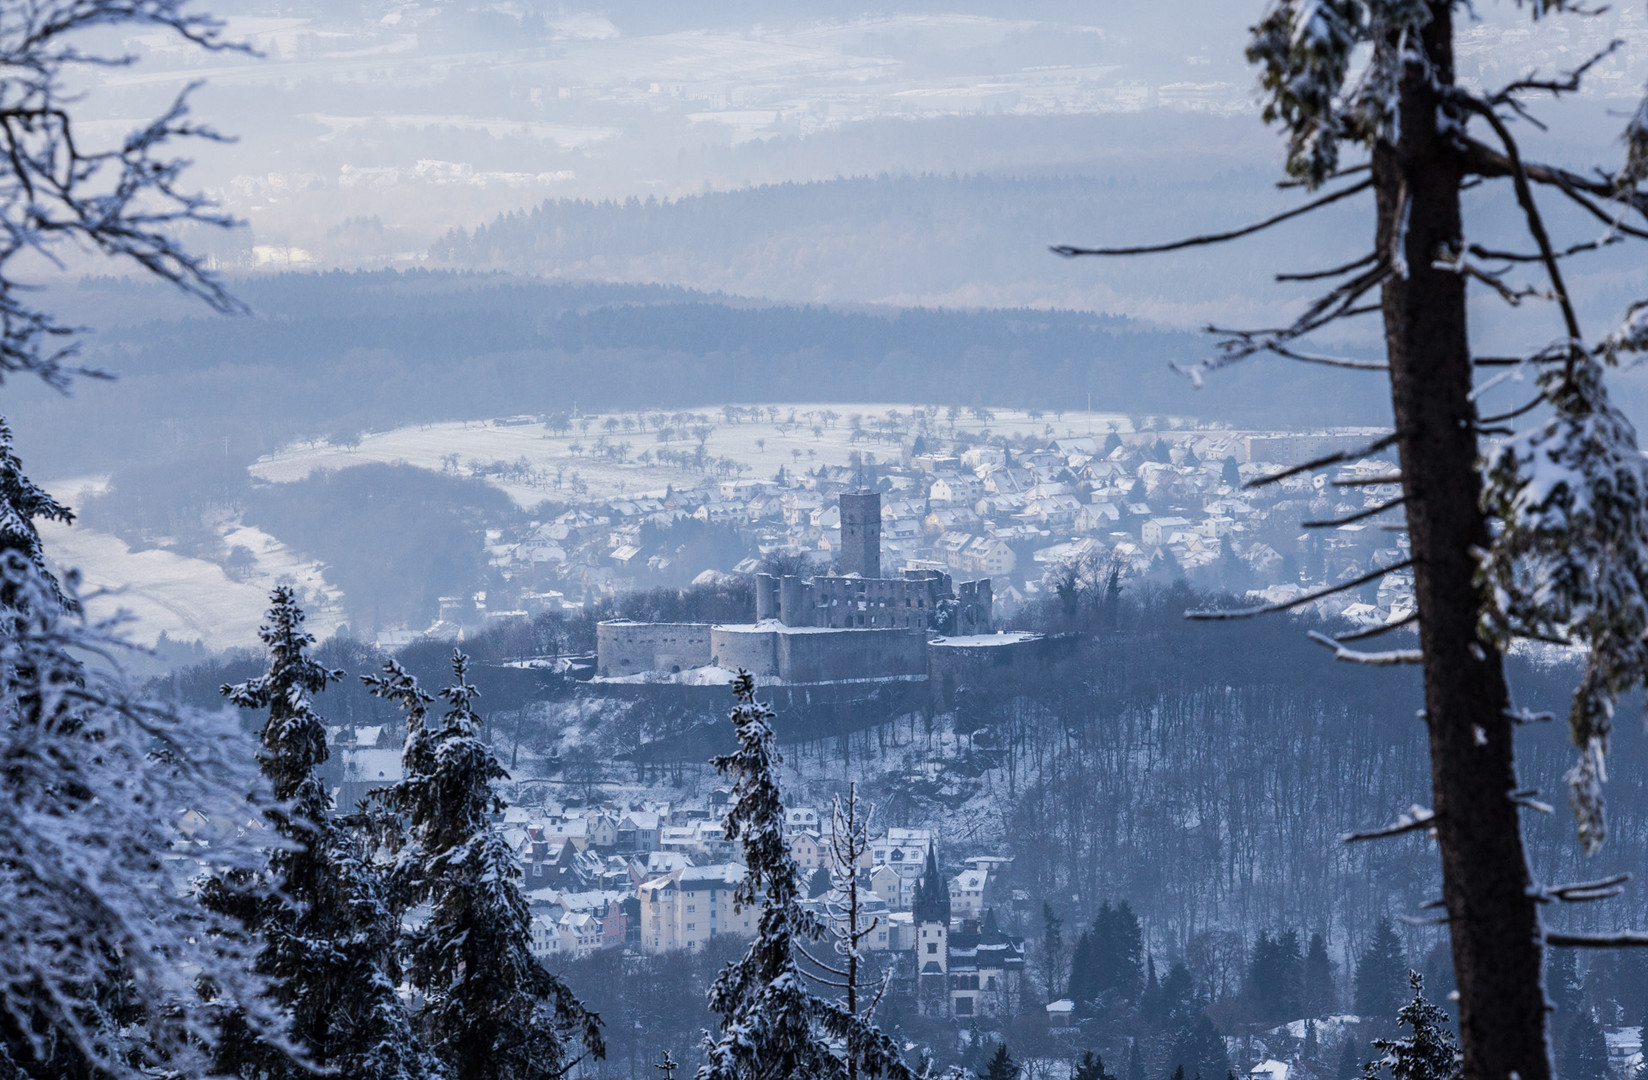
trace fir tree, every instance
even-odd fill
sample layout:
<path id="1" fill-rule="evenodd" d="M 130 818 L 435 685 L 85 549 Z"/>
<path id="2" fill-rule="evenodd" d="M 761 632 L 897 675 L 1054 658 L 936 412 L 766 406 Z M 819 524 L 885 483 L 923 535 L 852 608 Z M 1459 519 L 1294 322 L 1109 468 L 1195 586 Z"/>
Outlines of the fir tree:
<path id="1" fill-rule="evenodd" d="M 1159 1020 L 1162 1014 L 1161 987 L 1156 972 L 1153 955 L 1147 955 L 1145 983 L 1137 1004 L 1139 1013 L 1148 1020 Z"/>
<path id="2" fill-rule="evenodd" d="M 37 520 L 70 521 L 73 515 L 25 476 L 4 422 L 0 420 L 0 761 L 0 1029 L 0 1061 L 7 1076 L 118 1078 L 201 1073 L 217 1036 L 211 1021 L 218 1006 L 238 1001 L 249 1027 L 272 1034 L 280 1027 L 234 923 L 179 892 L 174 874 L 184 849 L 177 816 L 185 808 L 220 821 L 247 820 L 246 793 L 258 785 L 245 739 L 233 724 L 187 715 L 148 699 L 113 668 L 130 645 L 118 621 L 88 622 L 79 606 L 73 574 L 58 582 L 44 567 Z M 7 156 L 0 170 L 7 196 L 0 208 L 7 240 L 0 248 L 0 378 L 28 374 L 65 393 L 80 374 L 75 330 L 32 303 L 29 271 L 57 261 L 60 247 L 123 259 L 226 312 L 239 307 L 207 269 L 170 234 L 180 223 L 228 224 L 207 199 L 183 189 L 184 160 L 168 156 L 174 140 L 210 134 L 189 121 L 186 92 L 164 113 L 120 137 L 85 139 L 81 119 L 87 71 L 131 62 L 122 43 L 144 38 L 213 51 L 235 48 L 221 22 L 178 0 L 41 0 L 6 6 L 0 44 L 6 63 Z M 252 873 L 264 859 L 247 837 L 226 836 L 211 844 L 210 860 L 221 872 Z"/>
<path id="3" fill-rule="evenodd" d="M 1118 1080 L 1115 1076 L 1107 1071 L 1101 1056 L 1090 1050 L 1084 1053 L 1081 1061 L 1073 1065 L 1070 1080 Z"/>
<path id="4" fill-rule="evenodd" d="M 1230 1071 L 1228 1052 L 1224 1041 L 1206 1012 L 1200 1014 L 1185 1028 L 1181 1030 L 1173 1045 L 1170 1059 L 1192 1077 L 1222 1077 Z"/>
<path id="5" fill-rule="evenodd" d="M 1606 1041 L 1603 1031 L 1587 1008 L 1570 1019 L 1563 1033 L 1557 1059 L 1557 1075 L 1564 1080 L 1609 1080 L 1611 1075 Z"/>
<path id="6" fill-rule="evenodd" d="M 1193 1015 L 1197 1010 L 1197 1000 L 1193 980 L 1186 965 L 1181 961 L 1176 961 L 1170 968 L 1166 978 L 1162 981 L 1160 993 L 1164 1025 L 1176 1024 Z"/>
<path id="7" fill-rule="evenodd" d="M 1097 916 L 1078 941 L 1072 962 L 1070 981 L 1070 995 L 1078 1001 L 1095 1002 L 1110 992 L 1129 1002 L 1136 998 L 1140 989 L 1144 957 L 1141 924 L 1125 899 L 1113 908 L 1109 902 L 1103 903 Z"/>
<path id="8" fill-rule="evenodd" d="M 1023 1069 L 1011 1058 L 1006 1042 L 998 1043 L 994 1053 L 990 1059 L 981 1080 L 1016 1080 Z"/>
<path id="9" fill-rule="evenodd" d="M 382 675 L 364 678 L 374 694 L 398 703 L 409 717 L 403 755 L 404 780 L 381 791 L 384 804 L 404 817 L 410 840 L 399 850 L 393 877 L 406 902 L 428 904 L 429 920 L 410 935 L 408 979 L 425 1001 L 415 1019 L 419 1031 L 459 1080 L 554 1080 L 572 1066 L 574 1041 L 595 1057 L 605 1056 L 599 1018 L 580 1003 L 562 981 L 545 970 L 531 954 L 531 915 L 520 886 L 521 869 L 514 851 L 488 825 L 487 816 L 503 808 L 492 786 L 507 775 L 480 737 L 481 721 L 473 706 L 478 693 L 467 680 L 468 658 L 455 650 L 452 659 L 453 683 L 440 692 L 448 707 L 437 727 L 426 724 L 429 698 L 406 671 L 391 660 Z"/>
<path id="10" fill-rule="evenodd" d="M 256 971 L 270 980 L 273 997 L 287 1015 L 289 1035 L 308 1065 L 362 1080 L 404 1080 L 439 1075 L 437 1062 L 419 1046 L 385 966 L 400 928 L 355 837 L 332 818 L 327 791 L 315 770 L 327 760 L 326 726 L 310 699 L 343 673 L 327 669 L 308 655 L 315 638 L 303 629 L 304 615 L 289 587 L 279 586 L 270 595 L 271 608 L 259 634 L 269 653 L 266 674 L 220 691 L 241 709 L 266 709 L 261 764 L 275 801 L 264 813 L 285 845 L 274 850 L 263 873 L 218 879 L 207 886 L 202 897 L 209 906 L 240 918 L 257 939 Z M 283 1046 L 253 1038 L 240 1022 L 231 1019 L 218 1054 L 221 1069 L 249 1077 L 305 1076 L 310 1070 L 291 1061 Z"/>
<path id="11" fill-rule="evenodd" d="M 1287 930 L 1273 938 L 1261 930 L 1254 947 L 1243 992 L 1253 1017 L 1264 1022 L 1275 1022 L 1295 1018 L 1301 1009 L 1303 959 L 1299 954 L 1297 931 Z"/>
<path id="12" fill-rule="evenodd" d="M 1311 937 L 1303 965 L 1302 1006 L 1306 1016 L 1319 1018 L 1335 1014 L 1338 1008 L 1338 993 L 1334 983 L 1332 963 L 1328 955 L 1323 935 L 1315 932 Z"/>
<path id="13" fill-rule="evenodd" d="M 116 1080 L 207 1072 L 205 1056 L 221 1039 L 215 1019 L 238 1002 L 244 1026 L 277 1040 L 282 1019 L 266 999 L 267 985 L 252 969 L 239 923 L 180 894 L 174 874 L 184 837 L 176 825 L 182 807 L 224 822 L 256 816 L 246 808 L 246 793 L 262 785 L 249 766 L 252 752 L 234 721 L 185 716 L 145 698 L 114 670 L 82 663 L 84 656 L 114 657 L 128 648 L 117 622 L 87 623 L 76 600 L 74 576 L 55 582 L 30 556 L 30 544 L 13 530 L 0 541 L 0 761 L 0 935 L 9 945 L 0 951 L 0 1060 L 8 1077 Z M 210 850 L 213 864 L 234 875 L 252 875 L 264 860 L 253 838 L 222 837 Z M 31 531 L 41 509 L 23 504 L 0 508 L 7 529 Z M 1 429 L 0 450 L 10 450 Z"/>
<path id="14" fill-rule="evenodd" d="M 1235 489 L 1241 487 L 1241 479 L 1235 457 L 1227 457 L 1224 461 L 1221 474 L 1221 483 L 1225 486 Z"/>
<path id="15" fill-rule="evenodd" d="M 1460 1058 L 1457 1044 L 1449 1029 L 1449 1019 L 1446 1012 L 1423 998 L 1423 977 L 1410 971 L 1408 980 L 1414 996 L 1397 1012 L 1398 1026 L 1411 1029 L 1408 1035 L 1392 1039 L 1375 1039 L 1373 1047 L 1383 1053 L 1381 1058 L 1365 1064 L 1361 1074 L 1364 1080 L 1377 1080 L 1386 1069 L 1392 1080 L 1452 1080 L 1460 1073 Z"/>
<path id="16" fill-rule="evenodd" d="M 1377 1019 L 1393 1016 L 1401 1005 L 1403 983 L 1407 970 L 1402 944 L 1389 918 L 1381 918 L 1376 925 L 1373 937 L 1359 959 L 1355 976 L 1355 1007 L 1359 1017 Z"/>
<path id="17" fill-rule="evenodd" d="M 772 710 L 756 701 L 753 677 L 742 671 L 734 684 L 736 706 L 731 714 L 739 749 L 713 760 L 717 769 L 733 779 L 733 801 L 725 819 L 725 839 L 741 844 L 747 873 L 733 894 L 736 909 L 761 905 L 756 936 L 745 955 L 722 970 L 709 991 L 709 1007 L 720 1015 L 721 1036 L 706 1046 L 706 1061 L 697 1074 L 700 1080 L 742 1080 L 755 1077 L 805 1077 L 826 1080 L 850 1075 L 915 1080 L 893 1041 L 865 1017 L 810 993 L 798 962 L 803 948 L 825 936 L 821 919 L 799 906 L 799 870 L 784 836 L 784 806 L 777 780 L 780 761 L 771 724 Z"/>

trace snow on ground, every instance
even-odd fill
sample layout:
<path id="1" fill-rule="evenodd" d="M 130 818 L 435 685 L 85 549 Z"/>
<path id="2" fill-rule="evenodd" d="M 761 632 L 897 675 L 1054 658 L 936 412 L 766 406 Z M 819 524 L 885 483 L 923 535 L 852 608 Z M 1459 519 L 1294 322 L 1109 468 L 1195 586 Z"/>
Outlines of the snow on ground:
<path id="1" fill-rule="evenodd" d="M 268 591 L 277 583 L 293 584 L 306 599 L 310 630 L 325 638 L 342 623 L 341 594 L 324 586 L 319 565 L 302 560 L 266 533 L 228 521 L 219 527 L 229 542 L 252 551 L 256 564 L 241 580 L 232 579 L 215 563 L 157 549 L 135 552 L 117 536 L 82 526 L 44 522 L 41 531 L 47 556 L 60 574 L 70 569 L 79 570 L 92 617 L 107 617 L 124 610 L 134 619 L 127 629 L 132 640 L 151 646 L 163 632 L 178 641 L 200 640 L 209 649 L 258 646 L 257 630 L 268 604 Z M 46 486 L 71 506 L 102 486 L 103 478 L 78 478 Z"/>
<path id="2" fill-rule="evenodd" d="M 129 635 L 141 643 L 152 644 L 164 630 L 170 637 L 186 641 L 198 639 L 212 649 L 257 645 L 257 626 L 267 603 L 266 593 L 256 585 L 231 580 L 217 564 L 156 549 L 134 553 L 116 536 L 81 527 L 42 522 L 41 531 L 48 556 L 58 569 L 76 568 L 82 573 L 82 590 L 89 594 L 87 608 L 92 617 L 105 617 L 124 609 L 135 619 Z"/>
<path id="3" fill-rule="evenodd" d="M 994 646 L 1016 644 L 1042 636 L 1035 633 L 1019 631 L 999 631 L 993 634 L 938 637 L 933 639 L 932 644 L 936 646 L 967 647 Z"/>
<path id="4" fill-rule="evenodd" d="M 526 462 L 534 476 L 530 479 L 493 477 L 491 481 L 524 508 L 548 499 L 572 500 L 578 483 L 588 486 L 578 500 L 595 500 L 662 492 L 669 486 L 696 486 L 700 472 L 638 461 L 643 452 L 693 453 L 698 445 L 689 428 L 667 443 L 659 442 L 653 430 L 605 431 L 606 419 L 635 423 L 641 414 L 620 412 L 594 417 L 586 433 L 576 425 L 566 434 L 550 433 L 541 422 L 461 421 L 409 426 L 363 436 L 357 447 L 299 444 L 259 460 L 250 471 L 273 483 L 300 480 L 316 469 L 335 469 L 370 463 L 403 463 L 436 471 L 449 470 L 455 454 L 460 473 L 493 462 Z M 713 427 L 704 445 L 710 459 L 728 458 L 747 467 L 744 479 L 770 479 L 780 468 L 810 470 L 823 464 L 844 465 L 855 450 L 871 459 L 898 458 L 899 446 L 874 438 L 875 424 L 894 410 L 908 417 L 917 405 L 802 405 L 778 405 L 778 422 L 748 420 L 727 424 L 720 406 L 694 411 Z M 957 432 L 1069 437 L 1133 431 L 1128 416 L 1078 410 L 1032 418 L 1026 411 L 999 409 L 987 420 L 965 414 L 953 421 Z M 630 444 L 628 462 L 598 460 L 594 446 L 603 434 L 611 444 Z M 850 417 L 860 416 L 869 435 L 853 441 Z M 947 434 L 952 423 L 941 412 L 934 424 Z M 839 415 L 830 425 L 820 417 L 826 409 Z"/>

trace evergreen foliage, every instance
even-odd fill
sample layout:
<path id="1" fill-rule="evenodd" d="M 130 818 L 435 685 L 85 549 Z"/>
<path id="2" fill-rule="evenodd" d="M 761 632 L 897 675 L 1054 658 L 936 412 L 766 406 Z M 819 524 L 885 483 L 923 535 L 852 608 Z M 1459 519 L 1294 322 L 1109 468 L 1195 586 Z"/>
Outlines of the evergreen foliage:
<path id="1" fill-rule="evenodd" d="M 1338 1007 L 1338 992 L 1333 975 L 1333 964 L 1329 958 L 1323 935 L 1315 932 L 1311 937 L 1306 955 L 1303 962 L 1302 985 L 1302 1006 L 1306 1016 L 1320 1018 L 1336 1013 Z"/>
<path id="2" fill-rule="evenodd" d="M 262 733 L 261 767 L 275 801 L 264 813 L 281 841 L 261 873 L 220 878 L 208 884 L 202 898 L 210 907 L 240 919 L 257 940 L 256 972 L 268 979 L 304 1065 L 291 1060 L 283 1046 L 253 1038 L 236 1017 L 230 1020 L 218 1051 L 218 1064 L 225 1072 L 250 1078 L 300 1077 L 317 1067 L 361 1080 L 413 1080 L 440 1075 L 436 1061 L 420 1047 L 387 971 L 400 926 L 356 837 L 332 818 L 327 790 L 315 771 L 328 757 L 326 724 L 310 699 L 343 674 L 326 668 L 308 654 L 314 643 L 292 589 L 281 585 L 271 592 L 269 614 L 259 633 L 270 658 L 265 674 L 221 692 L 240 708 L 268 710 Z"/>
<path id="3" fill-rule="evenodd" d="M 1570 948 L 1551 948 L 1547 950 L 1545 975 L 1546 993 L 1559 1020 L 1569 1018 L 1579 1006 L 1582 990 L 1577 967 L 1577 955 L 1575 950 Z"/>
<path id="4" fill-rule="evenodd" d="M 1300 954 L 1297 931 L 1289 929 L 1273 937 L 1261 930 L 1253 948 L 1243 993 L 1252 1017 L 1262 1022 L 1277 1022 L 1298 1017 L 1303 1007 L 1303 958 Z"/>
<path id="5" fill-rule="evenodd" d="M 1077 1001 L 1088 1003 L 1099 1002 L 1107 994 L 1113 994 L 1124 1000 L 1133 1001 L 1140 992 L 1144 957 L 1140 922 L 1126 900 L 1113 907 L 1108 901 L 1103 903 L 1092 924 L 1078 939 L 1073 952 L 1070 976 L 1070 995 Z"/>
<path id="6" fill-rule="evenodd" d="M 1231 1069 L 1228 1053 L 1223 1037 L 1219 1034 L 1212 1021 L 1204 1011 L 1178 1033 L 1174 1041 L 1169 1059 L 1189 1077 L 1216 1078 L 1225 1076 Z"/>
<path id="7" fill-rule="evenodd" d="M 1070 1080 L 1118 1080 L 1114 1075 L 1106 1070 L 1102 1057 L 1091 1050 L 1085 1051 L 1080 1061 L 1073 1064 Z"/>
<path id="8" fill-rule="evenodd" d="M 1063 945 L 1062 934 L 1063 920 L 1056 915 L 1050 904 L 1044 901 L 1042 914 L 1043 928 L 1041 947 L 1041 959 L 1046 997 L 1049 1002 L 1059 999 L 1065 986 L 1062 968 Z"/>
<path id="9" fill-rule="evenodd" d="M 181 890 L 175 872 L 192 870 L 181 814 L 244 824 L 248 791 L 262 794 L 245 739 L 231 723 L 183 714 L 142 697 L 118 670 L 129 644 L 119 620 L 88 621 L 80 608 L 74 574 L 59 583 L 46 569 L 37 521 L 72 521 L 70 511 L 29 480 L 0 419 L 0 782 L 0 1069 L 9 1077 L 115 1080 L 203 1073 L 218 1039 L 215 1018 L 237 1008 L 246 1027 L 278 1042 L 280 1022 L 234 923 Z M 119 43 L 141 38 L 212 51 L 235 48 L 221 22 L 176 0 L 39 0 L 6 6 L 0 26 L 7 128 L 0 203 L 0 379 L 26 375 L 65 393 L 82 373 L 74 329 L 33 304 L 28 271 L 60 262 L 59 248 L 129 260 L 148 274 L 225 311 L 238 307 L 210 272 L 170 235 L 182 223 L 227 224 L 208 200 L 180 189 L 184 160 L 167 155 L 175 140 L 211 134 L 188 120 L 187 90 L 160 115 L 122 136 L 86 138 L 81 118 L 88 71 L 127 63 Z M 211 861 L 220 874 L 251 874 L 264 857 L 246 838 L 229 835 L 212 844 Z"/>
<path id="10" fill-rule="evenodd" d="M 404 780 L 382 791 L 383 804 L 403 816 L 409 834 L 394 863 L 393 880 L 403 902 L 429 905 L 429 920 L 410 934 L 408 980 L 424 999 L 415 1017 L 416 1028 L 459 1080 L 554 1080 L 573 1065 L 573 1042 L 595 1057 L 604 1056 L 599 1017 L 585 1008 L 560 979 L 547 972 L 531 954 L 531 915 L 521 889 L 519 860 L 504 839 L 489 827 L 488 816 L 503 809 L 492 785 L 508 775 L 483 741 L 465 654 L 453 651 L 452 682 L 440 692 L 448 707 L 437 724 L 428 723 L 429 697 L 397 662 L 386 663 L 383 674 L 365 678 L 373 693 L 398 703 L 408 716 L 403 758 Z"/>
<path id="11" fill-rule="evenodd" d="M 1362 1073 L 1363 1080 L 1375 1080 L 1387 1069 L 1391 1080 L 1452 1080 L 1460 1074 L 1460 1056 L 1457 1044 L 1449 1028 L 1449 1019 L 1446 1012 L 1423 998 L 1423 978 L 1410 970 L 1409 983 L 1414 996 L 1397 1011 L 1398 1026 L 1409 1029 L 1409 1034 L 1393 1039 L 1377 1039 L 1372 1043 L 1375 1049 L 1382 1052 L 1382 1057 L 1364 1065 Z"/>
<path id="12" fill-rule="evenodd" d="M 1354 992 L 1355 1010 L 1363 1018 L 1380 1018 L 1392 1016 L 1401 1007 L 1403 986 L 1408 970 L 1402 944 L 1389 917 L 1382 917 L 1376 925 L 1372 939 L 1359 958 L 1355 975 Z"/>
<path id="13" fill-rule="evenodd" d="M 747 874 L 733 893 L 737 910 L 760 904 L 757 933 L 745 955 L 725 968 L 709 990 L 709 1004 L 720 1017 L 721 1037 L 706 1045 L 707 1060 L 697 1073 L 699 1080 L 743 1080 L 802 1076 L 824 1080 L 852 1075 L 915 1080 L 894 1042 L 865 1017 L 810 992 L 798 962 L 805 946 L 824 938 L 822 920 L 799 906 L 799 869 L 789 849 L 784 830 L 785 815 L 778 779 L 779 756 L 771 723 L 772 709 L 756 701 L 753 677 L 741 671 L 734 685 L 736 704 L 731 714 L 739 749 L 713 760 L 716 769 L 733 779 L 733 800 L 725 819 L 725 839 L 741 844 Z"/>
<path id="14" fill-rule="evenodd" d="M 1611 1073 L 1605 1036 L 1590 1010 L 1584 1010 L 1570 1020 L 1562 1036 L 1557 1059 L 1557 1075 L 1564 1080 L 1609 1080 Z"/>
<path id="15" fill-rule="evenodd" d="M 13 464 L 8 435 L 0 428 L 0 456 L 9 470 L 0 521 L 0 761 L 0 940 L 0 1065 L 7 1077 L 131 1080 L 161 1072 L 200 1073 L 219 1037 L 214 1018 L 240 1002 L 245 1026 L 278 1041 L 281 1019 L 267 1002 L 236 922 L 179 893 L 174 852 L 187 840 L 178 817 L 185 808 L 216 821 L 247 820 L 246 792 L 260 790 L 249 745 L 232 721 L 179 713 L 142 697 L 110 666 L 85 664 L 82 657 L 114 658 L 129 647 L 117 621 L 90 623 L 79 610 L 73 574 L 59 584 L 40 568 L 34 521 L 53 512 Z M 213 864 L 229 873 L 251 874 L 264 858 L 250 840 L 227 837 L 213 844 Z"/>
<path id="16" fill-rule="evenodd" d="M 981 1080 L 1017 1080 L 1023 1069 L 1013 1059 L 1005 1042 L 997 1044 L 995 1051 L 990 1058 Z"/>

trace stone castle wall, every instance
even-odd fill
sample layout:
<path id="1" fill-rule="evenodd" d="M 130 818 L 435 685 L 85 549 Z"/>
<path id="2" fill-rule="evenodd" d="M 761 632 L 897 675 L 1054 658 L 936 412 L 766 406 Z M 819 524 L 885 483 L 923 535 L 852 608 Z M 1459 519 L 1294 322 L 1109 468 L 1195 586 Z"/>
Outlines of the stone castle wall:
<path id="1" fill-rule="evenodd" d="M 825 631 L 777 632 L 778 674 L 788 682 L 820 682 L 846 678 L 879 678 L 925 675 L 927 670 L 927 632 L 923 630 L 886 628 Z"/>
<path id="2" fill-rule="evenodd" d="M 597 627 L 598 675 L 605 677 L 617 677 L 652 671 L 670 672 L 705 666 L 712 661 L 711 626 L 706 623 L 645 623 L 616 620 L 600 622 Z"/>
<path id="3" fill-rule="evenodd" d="M 710 638 L 710 664 L 730 670 L 745 670 L 754 675 L 779 675 L 776 646 L 776 633 L 772 625 L 754 625 L 736 624 L 712 627 Z"/>

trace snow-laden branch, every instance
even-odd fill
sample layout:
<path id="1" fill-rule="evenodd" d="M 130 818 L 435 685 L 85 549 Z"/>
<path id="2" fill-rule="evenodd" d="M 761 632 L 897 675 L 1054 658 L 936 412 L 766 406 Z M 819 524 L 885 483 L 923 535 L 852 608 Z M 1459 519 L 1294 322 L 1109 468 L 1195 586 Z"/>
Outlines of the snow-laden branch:
<path id="1" fill-rule="evenodd" d="M 1367 519 L 1403 505 L 1406 501 L 1406 496 L 1399 496 L 1340 518 L 1323 520 L 1302 521 L 1301 528 L 1334 528 Z"/>
<path id="2" fill-rule="evenodd" d="M 1610 934 L 1576 934 L 1547 931 L 1544 936 L 1545 945 L 1553 947 L 1588 948 L 1648 948 L 1648 934 L 1636 932 L 1621 932 Z"/>
<path id="3" fill-rule="evenodd" d="M 1489 550 L 1480 555 L 1489 600 L 1481 618 L 1484 635 L 1503 644 L 1517 637 L 1569 640 L 1588 648 L 1585 665 L 1570 708 L 1570 736 L 1581 751 L 1570 777 L 1570 799 L 1583 845 L 1594 851 L 1605 838 L 1602 795 L 1608 736 L 1618 695 L 1642 682 L 1648 669 L 1648 470 L 1629 420 L 1612 404 L 1604 384 L 1602 360 L 1584 354 L 1568 369 L 1552 367 L 1540 375 L 1541 399 L 1553 409 L 1551 419 L 1503 443 L 1487 464 L 1484 507 L 1502 524 Z M 1640 348 L 1634 316 L 1604 347 L 1606 357 Z"/>
<path id="4" fill-rule="evenodd" d="M 1365 652 L 1348 648 L 1335 639 L 1316 631 L 1311 631 L 1308 635 L 1310 639 L 1331 649 L 1336 660 L 1372 666 L 1391 666 L 1419 664 L 1423 662 L 1423 652 L 1418 649 L 1394 650 L 1378 652 Z"/>
<path id="5" fill-rule="evenodd" d="M 1244 489 L 1255 489 L 1280 482 L 1298 474 L 1349 461 L 1354 461 L 1380 452 L 1395 444 L 1399 435 L 1392 431 L 1359 448 L 1333 452 L 1281 470 L 1251 479 L 1242 485 Z"/>
<path id="6" fill-rule="evenodd" d="M 1374 829 L 1353 832 L 1342 835 L 1341 840 L 1347 843 L 1386 838 L 1423 830 L 1429 831 L 1435 829 L 1436 815 L 1431 810 L 1414 804 L 1392 824 Z"/>
<path id="7" fill-rule="evenodd" d="M 1565 902 L 1570 903 L 1589 902 L 1612 898 L 1623 893 L 1623 885 L 1631 880 L 1632 875 L 1627 872 L 1592 881 L 1540 887 L 1536 887 L 1530 894 L 1542 902 Z"/>
<path id="8" fill-rule="evenodd" d="M 1283 611 L 1308 604 L 1334 594 L 1358 587 L 1413 565 L 1415 560 L 1409 558 L 1314 592 L 1307 593 L 1289 600 L 1242 609 L 1191 610 L 1185 612 L 1185 618 L 1193 620 L 1225 620 L 1249 618 Z"/>

